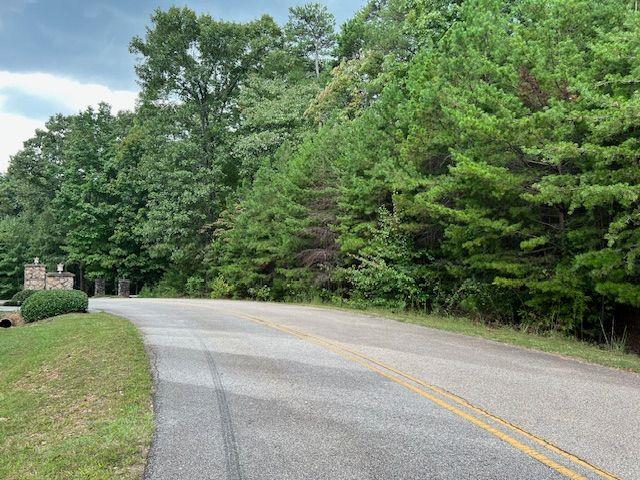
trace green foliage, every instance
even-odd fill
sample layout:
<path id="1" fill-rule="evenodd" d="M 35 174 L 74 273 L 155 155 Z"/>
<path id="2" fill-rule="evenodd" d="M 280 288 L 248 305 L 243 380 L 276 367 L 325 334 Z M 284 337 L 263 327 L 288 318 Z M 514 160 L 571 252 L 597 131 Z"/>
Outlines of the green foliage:
<path id="1" fill-rule="evenodd" d="M 233 287 L 225 281 L 223 276 L 219 275 L 209 284 L 210 296 L 213 299 L 218 299 L 231 298 L 233 293 Z"/>
<path id="2" fill-rule="evenodd" d="M 316 77 L 320 75 L 321 62 L 331 53 L 335 42 L 334 30 L 335 22 L 334 16 L 330 13 L 325 5 L 318 3 L 310 3 L 300 6 L 289 7 L 289 20 L 285 26 L 285 34 L 292 49 L 301 55 L 312 59 Z"/>
<path id="3" fill-rule="evenodd" d="M 49 290 L 45 291 L 38 291 L 29 296 L 20 309 L 21 314 L 25 321 L 29 323 L 59 315 L 77 312 L 85 312 L 88 307 L 88 297 L 84 292 L 76 290 Z"/>
<path id="4" fill-rule="evenodd" d="M 406 237 L 399 229 L 400 219 L 382 208 L 379 214 L 379 224 L 374 230 L 371 236 L 371 240 L 366 247 L 362 248 L 358 257 L 356 257 L 357 263 L 347 270 L 346 277 L 353 286 L 351 294 L 355 299 L 362 298 L 376 305 L 385 306 L 404 307 L 417 304 L 419 293 L 416 283 L 416 278 L 412 252 Z"/>
<path id="5" fill-rule="evenodd" d="M 142 91 L 137 111 L 114 116 L 105 105 L 69 116 L 55 116 L 13 158 L 6 175 L 0 177 L 0 297 L 19 289 L 24 261 L 37 254 L 49 262 L 66 260 L 81 282 L 102 276 L 110 281 L 125 275 L 144 288 L 141 295 L 288 300 L 328 299 L 403 308 L 431 309 L 541 331 L 553 330 L 611 344 L 624 330 L 640 310 L 640 170 L 638 166 L 640 94 L 638 90 L 640 17 L 628 1 L 494 0 L 371 0 L 334 35 L 332 15 L 319 3 L 292 8 L 283 30 L 267 17 L 248 23 L 229 23 L 181 7 L 155 13 L 144 37 L 132 40 Z"/>
<path id="6" fill-rule="evenodd" d="M 271 291 L 269 287 L 265 285 L 258 288 L 252 288 L 254 287 L 249 288 L 248 293 L 249 297 L 261 301 L 265 301 L 272 300 Z"/>
<path id="7" fill-rule="evenodd" d="M 282 71 L 279 66 L 277 71 L 262 75 L 255 75 L 250 78 L 238 98 L 238 108 L 244 118 L 231 148 L 231 155 L 236 159 L 239 166 L 237 175 L 241 182 L 249 182 L 254 179 L 256 171 L 265 163 L 269 164 L 273 162 L 279 149 L 284 145 L 297 145 L 305 132 L 309 130 L 310 124 L 305 116 L 305 112 L 313 98 L 317 95 L 319 89 L 316 81 L 298 78 L 295 71 Z M 286 56 L 293 61 L 292 57 Z"/>
<path id="8" fill-rule="evenodd" d="M 9 301 L 5 302 L 4 306 L 21 306 L 32 294 L 36 292 L 36 290 L 22 290 L 13 295 L 13 296 Z"/>
<path id="9" fill-rule="evenodd" d="M 153 298 L 177 298 L 184 295 L 184 287 L 187 279 L 183 279 L 174 271 L 168 271 L 156 285 L 152 286 L 145 285 L 142 289 L 139 295 L 140 297 Z"/>
<path id="10" fill-rule="evenodd" d="M 154 287 L 144 286 L 140 291 L 138 295 L 139 298 L 180 298 L 182 295 L 174 288 L 161 283 Z"/>
<path id="11" fill-rule="evenodd" d="M 343 24 L 337 39 L 336 54 L 341 59 L 354 59 L 365 53 L 370 53 L 374 51 L 386 53 L 393 52 L 394 56 L 405 58 L 409 53 L 412 36 L 405 27 L 405 21 L 410 10 L 410 3 L 406 0 L 369 0 L 362 9 L 356 12 L 354 16 Z"/>
<path id="12" fill-rule="evenodd" d="M 233 286 L 236 295 L 257 298 L 306 298 L 310 289 L 317 290 L 330 287 L 332 281 L 330 273 L 337 263 L 337 245 L 333 226 L 335 222 L 335 187 L 336 179 L 332 161 L 343 141 L 342 132 L 327 128 L 314 135 L 307 136 L 306 140 L 294 154 L 282 150 L 273 166 L 265 165 L 258 171 L 252 187 L 244 196 L 221 220 L 210 254 L 213 277 L 220 275 Z"/>
<path id="13" fill-rule="evenodd" d="M 23 266 L 29 257 L 30 246 L 28 240 L 30 237 L 28 223 L 19 217 L 9 216 L 0 220 L 0 298 L 6 298 L 10 297 L 19 290 L 21 284 L 23 279 Z"/>
<path id="14" fill-rule="evenodd" d="M 205 280 L 200 276 L 192 276 L 187 279 L 185 286 L 185 291 L 188 296 L 193 297 L 203 297 L 205 294 Z"/>
<path id="15" fill-rule="evenodd" d="M 140 118 L 144 133 L 150 137 L 142 146 L 147 148 L 142 152 L 143 174 L 148 187 L 147 220 L 139 228 L 153 258 L 160 258 L 186 271 L 187 275 L 200 274 L 202 255 L 211 238 L 213 224 L 226 203 L 226 199 L 238 181 L 238 166 L 242 170 L 243 161 L 237 163 L 230 153 L 235 141 L 230 132 L 237 129 L 241 116 L 237 98 L 248 80 L 262 71 L 271 51 L 281 42 L 281 32 L 271 17 L 265 16 L 249 23 L 237 23 L 218 20 L 206 14 L 198 15 L 190 9 L 173 7 L 166 11 L 157 10 L 152 17 L 152 24 L 144 38 L 133 38 L 130 50 L 140 58 L 136 68 L 142 87 L 143 113 Z"/>

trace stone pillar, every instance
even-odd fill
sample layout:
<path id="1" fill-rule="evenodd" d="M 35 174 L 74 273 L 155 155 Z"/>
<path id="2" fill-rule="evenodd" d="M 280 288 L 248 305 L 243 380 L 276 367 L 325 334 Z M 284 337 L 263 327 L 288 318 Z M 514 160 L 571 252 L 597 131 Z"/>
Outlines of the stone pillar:
<path id="1" fill-rule="evenodd" d="M 38 259 L 36 258 L 33 263 L 24 265 L 24 284 L 23 286 L 24 290 L 44 290 L 46 287 L 46 265 L 39 263 Z"/>
<path id="2" fill-rule="evenodd" d="M 130 295 L 130 281 L 124 278 L 119 280 L 118 285 L 118 296 L 128 298 Z"/>
<path id="3" fill-rule="evenodd" d="M 46 290 L 73 290 L 74 284 L 74 279 L 75 275 L 69 272 L 60 272 L 56 273 L 52 272 L 46 274 Z"/>
<path id="4" fill-rule="evenodd" d="M 105 296 L 105 279 L 103 278 L 97 278 L 95 279 L 94 290 L 94 295 L 97 297 Z"/>

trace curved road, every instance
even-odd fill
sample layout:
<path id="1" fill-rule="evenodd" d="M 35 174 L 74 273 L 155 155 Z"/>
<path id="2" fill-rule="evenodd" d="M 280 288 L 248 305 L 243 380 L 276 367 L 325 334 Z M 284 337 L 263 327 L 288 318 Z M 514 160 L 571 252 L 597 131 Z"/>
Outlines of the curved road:
<path id="1" fill-rule="evenodd" d="M 151 357 L 156 385 L 155 400 L 157 426 L 146 474 L 147 479 L 338 479 L 640 479 L 640 375 L 609 369 L 502 344 L 355 313 L 311 307 L 250 302 L 158 299 L 92 299 L 91 308 L 125 316 L 141 328 Z"/>

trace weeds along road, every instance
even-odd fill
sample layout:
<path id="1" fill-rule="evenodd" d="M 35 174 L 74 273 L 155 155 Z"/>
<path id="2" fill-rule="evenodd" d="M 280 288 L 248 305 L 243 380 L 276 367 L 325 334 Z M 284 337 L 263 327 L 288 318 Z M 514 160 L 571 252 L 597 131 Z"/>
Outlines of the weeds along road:
<path id="1" fill-rule="evenodd" d="M 93 299 L 89 307 L 125 316 L 141 328 L 151 357 L 156 385 L 155 402 L 157 426 L 146 475 L 150 479 L 473 479 L 640 479 L 640 375 L 582 363 L 562 357 L 356 313 L 301 306 L 233 301 L 154 299 Z"/>

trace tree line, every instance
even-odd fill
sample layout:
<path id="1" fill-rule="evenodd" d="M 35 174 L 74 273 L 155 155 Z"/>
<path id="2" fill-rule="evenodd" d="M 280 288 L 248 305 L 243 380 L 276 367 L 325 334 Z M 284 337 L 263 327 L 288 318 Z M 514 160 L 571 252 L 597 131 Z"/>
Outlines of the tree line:
<path id="1" fill-rule="evenodd" d="M 601 342 L 616 343 L 637 327 L 640 302 L 640 89 L 640 17 L 633 2 L 569 0 L 371 0 L 336 32 L 333 17 L 320 3 L 291 8 L 289 21 L 281 27 L 268 15 L 247 23 L 228 22 L 181 7 L 155 11 L 145 35 L 130 42 L 141 91 L 135 112 L 113 113 L 107 104 L 72 115 L 55 115 L 11 160 L 7 173 L 0 177 L 0 298 L 20 288 L 23 262 L 36 255 L 52 263 L 64 260 L 78 275 L 79 287 L 88 291 L 94 278 L 129 278 L 144 294 L 204 296 L 296 301 L 319 300 L 453 313 L 544 331 L 552 330 Z"/>

